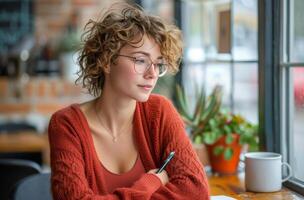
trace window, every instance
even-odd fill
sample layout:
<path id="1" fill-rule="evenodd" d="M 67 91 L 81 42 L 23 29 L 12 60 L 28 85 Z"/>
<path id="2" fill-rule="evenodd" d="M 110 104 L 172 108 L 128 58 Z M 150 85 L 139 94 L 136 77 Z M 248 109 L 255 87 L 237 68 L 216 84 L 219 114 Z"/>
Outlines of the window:
<path id="1" fill-rule="evenodd" d="M 283 138 L 286 138 L 287 146 L 282 139 L 282 148 L 286 158 L 291 165 L 293 170 L 293 177 L 290 181 L 291 184 L 302 188 L 302 192 L 303 194 L 304 182 L 304 172 L 303 168 L 304 164 L 304 155 L 303 157 L 304 147 L 303 143 L 304 139 L 304 128 L 303 124 L 304 120 L 304 44 L 304 22 L 303 24 L 304 15 L 303 11 L 304 7 L 304 0 L 290 0 L 288 1 L 282 1 L 282 5 L 283 19 L 281 24 L 283 32 L 281 43 L 282 43 L 281 58 L 280 64 L 281 70 L 282 93 L 281 97 L 282 107 L 282 121 L 285 128 L 282 129 Z"/>
<path id="2" fill-rule="evenodd" d="M 257 0 L 220 0 L 206 1 L 188 0 L 182 2 L 182 28 L 184 35 L 185 48 L 184 55 L 184 65 L 182 77 L 183 84 L 192 102 L 194 101 L 194 91 L 195 85 L 206 88 L 207 93 L 210 93 L 213 88 L 217 83 L 223 86 L 223 105 L 234 112 L 242 115 L 251 122 L 256 123 L 258 120 L 258 82 L 257 37 Z"/>

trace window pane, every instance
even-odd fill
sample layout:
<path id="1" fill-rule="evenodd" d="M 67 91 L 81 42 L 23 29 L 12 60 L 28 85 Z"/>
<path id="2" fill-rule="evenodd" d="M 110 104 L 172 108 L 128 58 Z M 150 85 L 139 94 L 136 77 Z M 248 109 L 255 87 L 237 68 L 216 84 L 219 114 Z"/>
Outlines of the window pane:
<path id="1" fill-rule="evenodd" d="M 303 24 L 304 14 L 303 10 L 304 8 L 304 1 L 302 0 L 293 0 L 293 6 L 291 3 L 291 8 L 290 27 L 291 25 L 290 34 L 291 38 L 290 39 L 291 43 L 290 45 L 290 49 L 291 55 L 290 55 L 292 63 L 293 62 L 304 62 L 304 53 L 303 55 L 304 49 L 304 22 Z"/>
<path id="2" fill-rule="evenodd" d="M 304 67 L 302 68 L 296 68 L 292 69 L 292 75 L 291 80 L 294 88 L 293 92 L 294 96 L 293 105 L 293 112 L 291 115 L 291 125 L 293 130 L 291 133 L 291 143 L 290 148 L 291 161 L 292 167 L 294 171 L 294 177 L 298 179 L 304 180 L 304 172 L 303 168 L 304 164 L 304 155 L 303 157 L 304 147 L 303 143 L 304 139 L 304 128 L 303 124 L 304 120 Z"/>
<path id="3" fill-rule="evenodd" d="M 217 59 L 224 60 L 230 60 L 231 58 L 230 54 L 231 44 L 231 26 L 230 21 L 231 12 L 230 8 L 231 0 L 213 0 L 211 1 L 182 1 L 183 11 L 182 29 L 183 29 L 185 45 L 185 54 L 184 58 L 191 61 L 196 62 L 201 62 L 206 60 L 213 60 Z"/>
<path id="4" fill-rule="evenodd" d="M 230 63 L 210 63 L 206 64 L 202 63 L 185 63 L 183 71 L 183 85 L 185 88 L 188 96 L 191 102 L 192 109 L 194 109 L 194 105 L 192 105 L 194 101 L 195 97 L 195 87 L 199 87 L 204 86 L 207 94 L 210 94 L 213 88 L 217 85 L 221 85 L 223 88 L 223 105 L 230 108 L 231 103 L 230 99 L 231 91 L 231 82 L 230 67 Z"/>
<path id="5" fill-rule="evenodd" d="M 233 43 L 232 54 L 234 60 L 257 60 L 257 0 L 234 0 L 232 5 L 233 13 Z"/>
<path id="6" fill-rule="evenodd" d="M 181 78 L 185 81 L 183 83 L 185 88 L 194 94 L 195 91 L 194 90 L 195 87 L 199 86 L 199 87 L 205 84 L 205 73 L 204 66 L 206 66 L 202 63 L 184 63 L 183 73 L 182 75 L 183 77 Z"/>
<path id="7" fill-rule="evenodd" d="M 206 77 L 205 75 L 207 93 L 210 93 L 213 88 L 217 85 L 221 85 L 223 89 L 223 106 L 228 107 L 230 107 L 231 103 L 231 97 L 230 99 L 231 93 L 231 64 L 229 63 L 209 63 L 207 64 L 206 65 Z"/>
<path id="8" fill-rule="evenodd" d="M 202 28 L 203 30 L 202 4 L 198 2 L 193 2 L 191 1 L 189 2 L 186 1 L 182 3 L 183 14 L 182 23 L 182 28 L 184 36 L 185 49 L 184 54 L 185 54 L 184 58 L 186 61 L 195 62 L 200 62 L 204 60 L 205 58 L 205 52 L 203 48 L 203 33 Z"/>
<path id="9" fill-rule="evenodd" d="M 245 118 L 254 123 L 257 123 L 258 119 L 258 68 L 257 63 L 238 63 L 234 65 L 234 89 L 233 94 L 234 108 L 234 112 L 243 115 Z"/>
<path id="10" fill-rule="evenodd" d="M 200 89 L 204 84 L 205 86 L 205 75 L 206 77 L 205 69 L 205 65 L 202 63 L 184 63 L 183 74 L 182 72 L 183 86 L 184 87 L 189 103 L 190 111 L 193 113 L 196 100 L 195 88 Z"/>

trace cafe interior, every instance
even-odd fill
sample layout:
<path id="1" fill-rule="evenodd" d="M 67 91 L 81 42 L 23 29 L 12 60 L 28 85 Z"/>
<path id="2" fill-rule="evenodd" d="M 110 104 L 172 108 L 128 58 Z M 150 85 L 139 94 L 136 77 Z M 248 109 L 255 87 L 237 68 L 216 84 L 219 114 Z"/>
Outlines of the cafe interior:
<path id="1" fill-rule="evenodd" d="M 213 198 L 226 199 L 304 199 L 304 124 L 304 22 L 304 0 L 135 0 L 127 2 L 139 4 L 147 12 L 157 15 L 167 22 L 173 23 L 182 30 L 184 48 L 179 72 L 175 75 L 168 73 L 159 79 L 153 93 L 161 94 L 171 100 L 184 120 L 186 131 L 195 151 L 207 174 L 211 194 Z M 50 191 L 50 155 L 48 139 L 48 124 L 53 113 L 71 104 L 84 102 L 94 98 L 80 84 L 76 84 L 78 66 L 76 62 L 84 28 L 89 19 L 98 19 L 103 10 L 109 7 L 114 1 L 110 0 L 0 0 L 0 196 L 0 200 L 13 199 L 52 199 Z M 277 191 L 248 191 L 249 179 L 245 177 L 250 164 L 245 154 L 252 152 L 271 152 L 280 157 L 280 175 L 284 180 Z M 287 168 L 283 164 L 281 169 L 281 163 L 289 163 Z M 222 144 L 217 144 L 223 135 Z M 197 107 L 203 108 L 197 113 Z"/>

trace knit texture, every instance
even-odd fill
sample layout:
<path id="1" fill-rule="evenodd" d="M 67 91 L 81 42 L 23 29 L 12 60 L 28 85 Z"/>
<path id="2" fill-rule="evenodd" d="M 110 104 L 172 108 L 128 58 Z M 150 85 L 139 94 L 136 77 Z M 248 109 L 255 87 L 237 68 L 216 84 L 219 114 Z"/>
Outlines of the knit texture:
<path id="1" fill-rule="evenodd" d="M 125 188 L 117 188 L 113 193 L 109 193 L 106 189 L 106 184 L 99 159 L 95 151 L 92 137 L 87 121 L 78 104 L 74 104 L 56 112 L 51 118 L 48 131 L 51 153 L 51 168 L 52 172 L 51 177 L 53 198 L 56 200 L 76 200 L 80 199 L 91 200 L 146 200 L 150 199 L 155 200 L 206 200 L 210 199 L 207 178 L 202 166 L 198 159 L 186 134 L 184 124 L 171 102 L 167 99 L 159 95 L 151 95 L 147 102 L 137 102 L 133 122 L 134 135 L 138 151 L 140 155 L 146 171 L 152 169 L 159 168 L 171 151 L 175 151 L 175 156 L 166 168 L 170 181 L 163 187 L 158 177 L 152 174 L 143 174 L 131 187 Z"/>

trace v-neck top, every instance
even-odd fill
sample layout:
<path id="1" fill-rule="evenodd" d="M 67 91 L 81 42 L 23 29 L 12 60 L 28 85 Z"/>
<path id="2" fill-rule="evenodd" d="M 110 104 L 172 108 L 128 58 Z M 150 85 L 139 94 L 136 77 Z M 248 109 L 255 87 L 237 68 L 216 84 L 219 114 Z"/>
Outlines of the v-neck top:
<path id="1" fill-rule="evenodd" d="M 101 163 L 102 169 L 103 174 L 104 172 L 104 176 L 106 184 L 107 190 L 111 193 L 113 193 L 117 188 L 130 187 L 131 187 L 133 183 L 137 181 L 145 172 L 145 170 L 142 162 L 140 156 L 137 156 L 137 158 L 133 166 L 130 170 L 126 172 L 121 174 L 117 174 L 110 171 Z"/>
<path id="2" fill-rule="evenodd" d="M 159 168 L 171 151 L 175 151 L 175 156 L 166 167 L 169 178 L 169 182 L 164 186 L 156 175 L 149 173 L 143 173 L 134 181 L 128 185 L 122 186 L 117 186 L 111 193 L 108 186 L 107 175 L 100 162 L 94 147 L 93 139 L 86 119 L 78 106 L 72 105 L 62 109 L 53 114 L 50 121 L 48 132 L 50 148 L 51 168 L 51 184 L 53 199 L 58 200 L 88 199 L 95 200 L 143 200 L 147 199 L 156 200 L 165 200 L 169 199 L 180 200 L 190 199 L 195 200 L 205 200 L 209 199 L 209 191 L 207 178 L 202 166 L 199 162 L 185 131 L 184 123 L 170 101 L 164 97 L 152 94 L 146 102 L 137 102 L 134 114 L 133 125 L 133 132 L 135 141 L 142 165 L 147 172 L 153 169 Z"/>
<path id="3" fill-rule="evenodd" d="M 114 173 L 109 170 L 105 167 L 101 161 L 100 162 L 102 169 L 102 173 L 104 174 L 104 178 L 106 183 L 106 188 L 109 193 L 112 193 L 116 189 L 118 188 L 129 187 L 141 177 L 146 172 L 139 154 L 137 157 L 134 164 L 130 170 L 124 173 L 120 174 Z M 89 124 L 85 115 L 81 109 L 79 104 L 74 104 L 71 106 L 80 111 L 79 112 L 80 116 L 84 118 L 86 123 L 85 124 L 86 129 L 90 129 Z M 94 137 L 89 137 L 91 141 L 92 138 L 93 145 L 90 147 L 94 148 L 91 150 L 96 153 L 96 158 L 99 159 L 94 145 L 93 138 Z"/>

